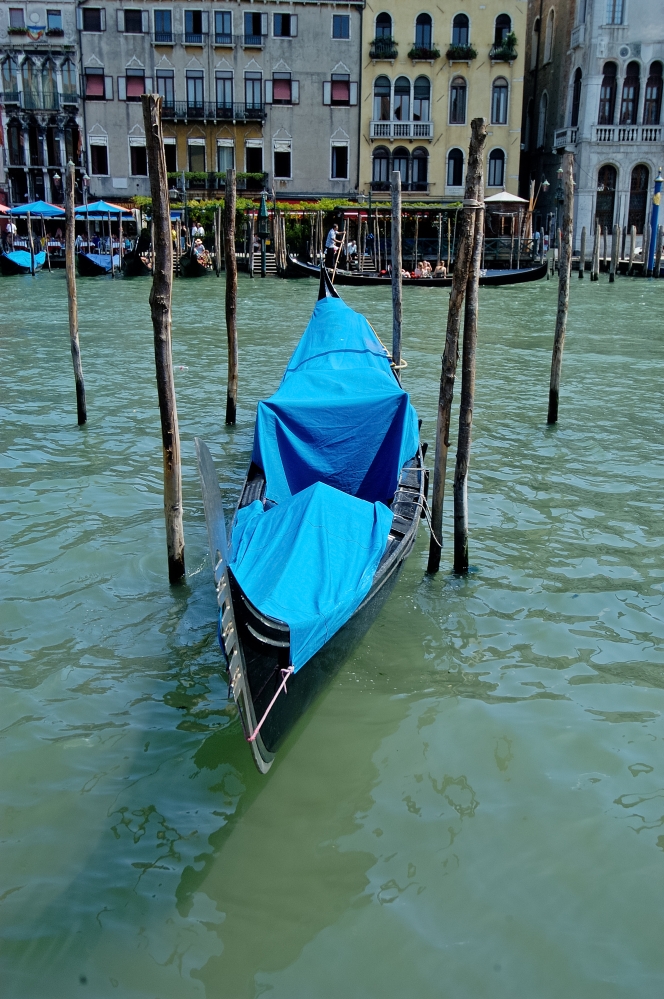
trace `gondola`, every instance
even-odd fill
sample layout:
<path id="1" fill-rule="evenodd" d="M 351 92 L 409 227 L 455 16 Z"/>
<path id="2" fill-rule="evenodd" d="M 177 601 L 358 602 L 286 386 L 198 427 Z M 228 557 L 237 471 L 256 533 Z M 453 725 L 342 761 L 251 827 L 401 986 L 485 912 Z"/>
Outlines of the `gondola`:
<path id="1" fill-rule="evenodd" d="M 426 474 L 423 463 L 426 446 L 420 443 L 418 417 L 394 375 L 387 352 L 366 320 L 341 301 L 323 268 L 318 301 L 309 324 L 289 362 L 278 392 L 258 405 L 252 459 L 231 527 L 231 543 L 228 547 L 219 484 L 210 452 L 201 440 L 195 439 L 219 610 L 219 639 L 229 675 L 229 693 L 235 698 L 244 732 L 260 772 L 268 772 L 278 746 L 373 622 L 390 593 L 413 546 L 426 497 Z"/>
<path id="2" fill-rule="evenodd" d="M 135 251 L 130 253 L 126 253 L 123 259 L 122 266 L 123 273 L 127 277 L 137 277 L 152 276 L 152 271 L 151 266 L 144 262 L 139 253 Z"/>
<path id="3" fill-rule="evenodd" d="M 480 271 L 480 286 L 498 286 L 524 283 L 545 278 L 547 271 L 547 262 L 533 267 L 514 269 L 488 269 Z M 374 272 L 349 271 L 337 269 L 334 280 L 335 285 L 391 285 L 391 277 L 387 275 L 378 275 Z M 316 265 L 304 262 L 291 254 L 288 259 L 288 266 L 281 276 L 286 278 L 293 277 L 319 276 L 320 268 Z M 403 287 L 452 287 L 452 276 L 444 278 L 403 278 Z"/>
<path id="4" fill-rule="evenodd" d="M 111 259 L 109 254 L 95 254 L 78 252 L 77 257 L 77 261 L 78 271 L 81 276 L 99 276 L 111 273 Z M 116 271 L 120 269 L 121 263 L 119 254 L 114 254 L 113 259 L 113 264 Z"/>
<path id="5" fill-rule="evenodd" d="M 29 252 L 24 250 L 4 251 L 0 256 L 0 269 L 4 275 L 9 276 L 19 274 L 31 274 L 31 257 Z M 44 250 L 34 254 L 34 265 L 35 271 L 40 270 L 43 266 L 46 259 L 46 255 Z"/>
<path id="6" fill-rule="evenodd" d="M 203 277 L 213 272 L 210 268 L 201 263 L 193 252 L 188 251 L 180 256 L 180 276 L 190 278 Z"/>

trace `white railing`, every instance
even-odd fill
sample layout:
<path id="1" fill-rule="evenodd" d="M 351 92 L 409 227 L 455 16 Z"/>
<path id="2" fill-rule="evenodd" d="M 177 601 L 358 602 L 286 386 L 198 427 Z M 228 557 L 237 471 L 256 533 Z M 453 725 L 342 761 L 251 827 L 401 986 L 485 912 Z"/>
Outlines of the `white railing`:
<path id="1" fill-rule="evenodd" d="M 578 128 L 576 127 L 570 127 L 556 130 L 554 134 L 554 148 L 561 148 L 576 144 Z"/>
<path id="2" fill-rule="evenodd" d="M 573 49 L 584 44 L 585 34 L 585 24 L 580 24 L 572 30 L 571 37 L 571 48 Z"/>
<path id="3" fill-rule="evenodd" d="M 420 121 L 371 121 L 370 126 L 370 139 L 433 139 L 433 123 Z"/>
<path id="4" fill-rule="evenodd" d="M 662 142 L 662 126 L 631 125 L 627 126 L 594 126 L 593 135 L 594 141 L 600 143 L 623 143 L 628 144 L 653 143 Z"/>

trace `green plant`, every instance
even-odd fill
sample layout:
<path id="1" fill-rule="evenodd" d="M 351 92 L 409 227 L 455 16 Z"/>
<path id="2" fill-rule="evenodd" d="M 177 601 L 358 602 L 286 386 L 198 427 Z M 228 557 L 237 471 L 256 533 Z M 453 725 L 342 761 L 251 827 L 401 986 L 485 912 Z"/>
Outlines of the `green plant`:
<path id="1" fill-rule="evenodd" d="M 409 52 L 408 57 L 413 60 L 421 59 L 426 60 L 436 59 L 439 58 L 441 54 L 439 49 L 435 46 L 430 48 L 413 46 Z"/>
<path id="2" fill-rule="evenodd" d="M 477 50 L 471 45 L 452 45 L 447 49 L 446 57 L 450 60 L 470 60 L 477 57 Z"/>
<path id="3" fill-rule="evenodd" d="M 11 26 L 7 28 L 8 35 L 26 35 L 28 31 L 27 27 L 23 26 Z"/>
<path id="4" fill-rule="evenodd" d="M 517 54 L 516 51 L 517 37 L 515 33 L 511 31 L 503 40 L 499 45 L 494 46 L 490 56 L 495 59 L 503 59 L 506 61 L 515 59 Z"/>

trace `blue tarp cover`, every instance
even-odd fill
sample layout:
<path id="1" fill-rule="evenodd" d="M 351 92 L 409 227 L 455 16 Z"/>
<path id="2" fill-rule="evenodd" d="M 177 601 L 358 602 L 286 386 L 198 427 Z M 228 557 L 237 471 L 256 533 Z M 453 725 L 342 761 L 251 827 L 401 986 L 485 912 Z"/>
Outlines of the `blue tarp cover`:
<path id="1" fill-rule="evenodd" d="M 7 251 L 5 256 L 18 266 L 30 271 L 31 267 L 31 257 L 29 251 L 21 250 Z M 45 250 L 35 253 L 35 269 L 41 268 L 44 265 L 46 258 Z"/>
<path id="2" fill-rule="evenodd" d="M 280 502 L 318 480 L 370 502 L 390 500 L 395 491 L 401 466 L 418 451 L 418 419 L 406 393 L 400 388 L 391 371 L 388 355 L 365 318 L 348 307 L 341 299 L 326 298 L 318 302 L 308 326 L 286 369 L 281 385 L 272 398 L 259 402 L 252 459 L 265 472 L 268 499 Z"/>
<path id="3" fill-rule="evenodd" d="M 91 253 L 86 254 L 82 254 L 98 266 L 105 269 L 109 274 L 111 270 L 111 262 L 109 254 Z M 120 269 L 121 263 L 119 254 L 113 254 L 113 262 L 116 269 Z"/>
<path id="4" fill-rule="evenodd" d="M 288 623 L 291 633 L 291 663 L 297 671 L 351 617 L 369 589 L 387 541 L 393 515 L 386 505 L 395 492 L 401 467 L 418 452 L 417 415 L 391 372 L 388 355 L 365 318 L 351 310 L 341 299 L 326 298 L 318 302 L 308 326 L 289 363 L 278 391 L 268 400 L 259 402 L 252 459 L 265 472 L 268 499 L 277 504 L 264 511 L 259 501 L 239 511 L 233 528 L 231 566 L 244 591 L 260 612 Z"/>
<path id="5" fill-rule="evenodd" d="M 386 545 L 392 519 L 391 511 L 381 503 L 370 504 L 318 482 L 283 503 L 265 510 L 259 500 L 239 510 L 233 528 L 231 566 L 237 580 L 250 601 L 264 614 L 287 622 L 290 628 L 291 662 L 296 672 L 326 643 L 354 612 L 370 588 L 374 574 Z"/>

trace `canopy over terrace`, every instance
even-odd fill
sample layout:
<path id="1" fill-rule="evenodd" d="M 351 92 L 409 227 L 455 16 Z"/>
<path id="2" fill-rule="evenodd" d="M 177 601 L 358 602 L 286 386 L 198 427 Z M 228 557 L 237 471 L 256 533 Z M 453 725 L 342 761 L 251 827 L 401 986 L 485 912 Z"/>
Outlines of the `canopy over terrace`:
<path id="1" fill-rule="evenodd" d="M 9 210 L 9 214 L 13 216 L 24 217 L 29 213 L 32 215 L 45 218 L 57 218 L 64 217 L 65 213 L 64 209 L 55 205 L 40 200 L 28 204 L 14 207 Z"/>
<path id="2" fill-rule="evenodd" d="M 76 209 L 75 214 L 76 218 L 81 219 L 89 218 L 92 219 L 101 219 L 108 220 L 109 213 L 113 219 L 121 216 L 123 220 L 134 221 L 134 217 L 133 213 L 117 205 L 101 200 L 85 206 L 80 206 Z"/>

